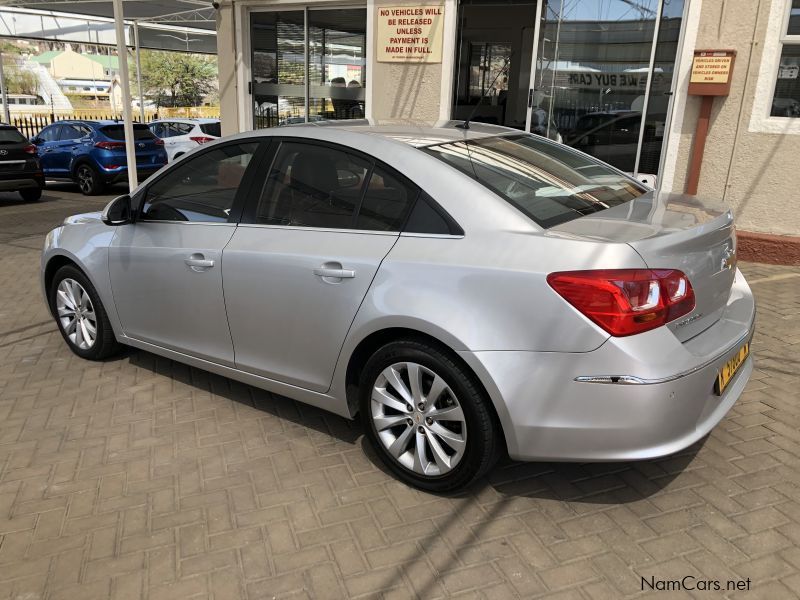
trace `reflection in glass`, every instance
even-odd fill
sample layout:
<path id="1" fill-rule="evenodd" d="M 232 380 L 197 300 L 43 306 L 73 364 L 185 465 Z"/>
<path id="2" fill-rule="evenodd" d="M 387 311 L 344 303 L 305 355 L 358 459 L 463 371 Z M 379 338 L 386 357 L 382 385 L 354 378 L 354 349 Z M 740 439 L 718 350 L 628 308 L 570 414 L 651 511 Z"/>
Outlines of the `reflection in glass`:
<path id="1" fill-rule="evenodd" d="M 252 87 L 254 107 L 254 128 L 265 128 L 305 120 L 305 52 L 304 11 L 276 11 L 272 12 L 255 12 L 251 14 L 252 74 Z"/>
<path id="2" fill-rule="evenodd" d="M 633 172 L 636 163 L 658 4 L 658 0 L 610 0 L 600 3 L 593 0 L 545 0 L 543 11 L 532 100 L 531 131 L 555 139 L 559 137 L 566 143 L 628 172 Z M 639 171 L 657 173 L 661 148 L 683 6 L 682 0 L 664 2 L 646 117 L 644 121 L 643 149 Z"/>
<path id="3" fill-rule="evenodd" d="M 306 88 L 306 36 L 304 11 L 283 11 L 255 12 L 251 14 L 252 65 L 254 112 L 254 127 L 259 128 L 306 122 L 306 96 L 308 92 L 309 121 L 329 119 L 362 118 L 365 113 L 366 53 L 366 9 L 340 9 L 336 10 L 308 10 L 308 90 Z"/>
<path id="4" fill-rule="evenodd" d="M 800 0 L 793 0 L 790 11 L 787 31 L 787 35 L 800 35 Z"/>
<path id="5" fill-rule="evenodd" d="M 800 117 L 800 45 L 784 45 L 780 59 L 770 116 L 781 117 Z"/>
<path id="6" fill-rule="evenodd" d="M 674 66 L 680 34 L 684 4 L 683 0 L 672 0 L 664 3 L 660 22 L 649 97 L 644 125 L 644 132 L 638 168 L 639 173 L 657 174 L 664 140 L 670 96 L 673 82 Z"/>
<path id="7" fill-rule="evenodd" d="M 352 119 L 363 118 L 365 114 L 366 56 L 366 9 L 340 9 L 336 10 L 309 10 L 309 78 L 310 82 L 309 119 Z"/>
<path id="8" fill-rule="evenodd" d="M 459 7 L 457 64 L 454 86 L 453 118 L 461 120 L 471 117 L 473 121 L 502 125 L 522 129 L 525 125 L 537 5 L 535 0 L 498 1 L 494 0 L 462 0 Z M 507 61 L 506 72 L 498 77 Z"/>

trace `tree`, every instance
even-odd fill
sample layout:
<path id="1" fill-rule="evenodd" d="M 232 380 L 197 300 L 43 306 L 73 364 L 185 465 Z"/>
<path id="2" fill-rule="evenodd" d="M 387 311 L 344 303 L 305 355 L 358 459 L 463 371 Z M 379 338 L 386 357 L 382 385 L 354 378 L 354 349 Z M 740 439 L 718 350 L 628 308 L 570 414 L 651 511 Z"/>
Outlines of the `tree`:
<path id="1" fill-rule="evenodd" d="M 15 45 L 9 42 L 3 41 L 0 44 L 3 55 L 3 66 L 5 82 L 7 86 L 6 94 L 22 94 L 37 95 L 38 79 L 34 73 L 20 68 L 17 61 L 20 51 Z"/>
<path id="2" fill-rule="evenodd" d="M 217 66 L 215 57 L 176 52 L 141 50 L 142 86 L 145 97 L 155 103 L 156 107 L 201 106 L 203 98 L 217 88 Z M 135 67 L 132 81 L 136 81 Z"/>
<path id="3" fill-rule="evenodd" d="M 20 94 L 37 95 L 38 79 L 33 72 L 20 69 L 16 63 L 9 63 L 5 61 L 3 62 L 5 82 L 8 88 L 7 94 Z"/>

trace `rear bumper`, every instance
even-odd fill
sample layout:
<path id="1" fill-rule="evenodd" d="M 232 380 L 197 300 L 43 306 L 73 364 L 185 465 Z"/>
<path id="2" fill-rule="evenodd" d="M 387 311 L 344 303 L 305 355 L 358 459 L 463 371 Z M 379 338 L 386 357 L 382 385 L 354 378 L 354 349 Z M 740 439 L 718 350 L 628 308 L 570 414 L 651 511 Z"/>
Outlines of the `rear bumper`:
<path id="1" fill-rule="evenodd" d="M 519 460 L 612 461 L 641 460 L 672 454 L 700 440 L 724 417 L 742 393 L 753 370 L 752 354 L 741 366 L 720 397 L 713 391 L 718 371 L 754 333 L 755 299 L 740 272 L 727 306 L 720 320 L 698 336 L 682 344 L 666 327 L 626 338 L 611 338 L 598 349 L 587 353 L 491 352 L 462 353 L 463 357 L 482 379 L 494 402 L 503 427 L 511 457 Z M 605 375 L 628 376 L 627 383 L 592 383 L 580 378 Z"/>
<path id="2" fill-rule="evenodd" d="M 0 179 L 0 191 L 16 191 L 21 189 L 36 188 L 44 188 L 44 176 L 40 174 L 27 174 L 25 175 L 14 176 L 13 178 Z"/>

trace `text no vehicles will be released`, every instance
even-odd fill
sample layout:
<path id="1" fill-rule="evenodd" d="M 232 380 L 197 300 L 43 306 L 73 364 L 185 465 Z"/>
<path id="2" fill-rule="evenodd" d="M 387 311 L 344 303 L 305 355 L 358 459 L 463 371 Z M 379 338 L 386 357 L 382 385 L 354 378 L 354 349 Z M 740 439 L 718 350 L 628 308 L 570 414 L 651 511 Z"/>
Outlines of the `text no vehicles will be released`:
<path id="1" fill-rule="evenodd" d="M 401 62 L 438 63 L 442 61 L 442 40 L 444 16 L 444 5 L 421 5 L 419 6 L 381 7 L 377 9 L 378 22 L 376 30 L 377 60 L 381 62 Z"/>

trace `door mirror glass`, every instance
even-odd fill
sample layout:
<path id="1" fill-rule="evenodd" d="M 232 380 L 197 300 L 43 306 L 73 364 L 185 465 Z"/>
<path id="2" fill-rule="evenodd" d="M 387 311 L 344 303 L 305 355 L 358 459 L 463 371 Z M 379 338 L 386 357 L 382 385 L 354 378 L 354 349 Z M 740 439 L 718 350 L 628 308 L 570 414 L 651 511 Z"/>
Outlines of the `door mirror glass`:
<path id="1" fill-rule="evenodd" d="M 106 225 L 115 226 L 127 224 L 131 223 L 131 198 L 128 194 L 118 197 L 110 202 L 105 208 L 102 213 L 101 219 Z"/>
<path id="2" fill-rule="evenodd" d="M 42 138 L 41 138 L 37 136 L 35 137 L 33 137 L 29 140 L 35 145 L 41 145 L 43 142 Z"/>

